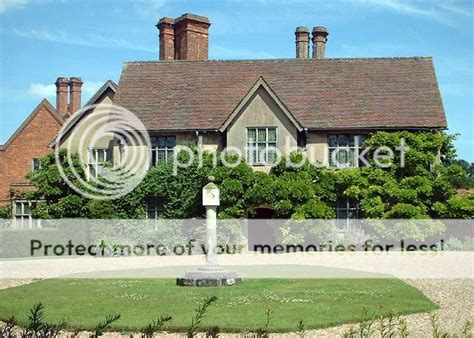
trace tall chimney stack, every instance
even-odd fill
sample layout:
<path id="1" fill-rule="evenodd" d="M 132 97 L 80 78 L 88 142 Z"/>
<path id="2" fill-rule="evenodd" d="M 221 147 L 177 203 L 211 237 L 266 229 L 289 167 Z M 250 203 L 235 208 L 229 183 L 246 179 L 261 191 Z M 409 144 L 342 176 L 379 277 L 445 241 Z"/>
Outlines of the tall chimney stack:
<path id="1" fill-rule="evenodd" d="M 58 114 L 64 118 L 68 117 L 69 113 L 68 112 L 68 90 L 69 82 L 67 78 L 65 77 L 58 77 L 56 82 L 55 83 L 57 89 L 56 94 L 57 92 L 56 101 L 56 109 Z"/>
<path id="2" fill-rule="evenodd" d="M 309 45 L 310 35 L 309 31 L 307 27 L 297 27 L 295 32 L 296 42 L 296 58 L 305 58 L 305 59 L 309 58 Z"/>
<path id="3" fill-rule="evenodd" d="M 80 77 L 71 77 L 69 83 L 70 98 L 69 111 L 70 115 L 81 109 L 81 88 L 83 84 L 83 83 Z"/>
<path id="4" fill-rule="evenodd" d="M 210 23 L 207 17 L 187 13 L 177 18 L 174 26 L 175 32 L 175 58 L 179 60 L 208 60 L 208 39 Z"/>
<path id="5" fill-rule="evenodd" d="M 176 19 L 165 17 L 159 20 L 156 26 L 160 33 L 160 60 L 208 60 L 208 53 L 209 43 L 208 39 L 210 23 L 207 17 L 186 13 Z"/>
<path id="6" fill-rule="evenodd" d="M 175 60 L 175 37 L 174 28 L 175 20 L 169 17 L 165 17 L 160 19 L 156 26 L 159 31 L 159 60 Z"/>
<path id="7" fill-rule="evenodd" d="M 328 33 L 326 27 L 320 26 L 318 26 L 313 28 L 312 34 L 313 50 L 312 57 L 315 59 L 324 59 L 325 55 L 325 47 L 327 40 Z"/>

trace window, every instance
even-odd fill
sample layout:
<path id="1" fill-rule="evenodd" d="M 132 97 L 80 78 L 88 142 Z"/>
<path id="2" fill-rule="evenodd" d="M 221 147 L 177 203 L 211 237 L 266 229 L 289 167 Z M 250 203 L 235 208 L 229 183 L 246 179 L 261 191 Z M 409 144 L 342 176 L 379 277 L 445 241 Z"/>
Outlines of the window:
<path id="1" fill-rule="evenodd" d="M 351 224 L 354 220 L 359 218 L 359 207 L 357 202 L 351 199 L 342 199 L 337 201 L 335 209 L 336 213 L 336 225 L 337 229 L 341 231 L 345 231 L 349 229 Z"/>
<path id="2" fill-rule="evenodd" d="M 266 165 L 273 164 L 277 158 L 276 144 L 277 140 L 277 132 L 275 127 L 271 128 L 247 128 L 247 162 L 252 165 L 254 164 L 261 165 Z"/>
<path id="3" fill-rule="evenodd" d="M 153 222 L 161 218 L 164 211 L 164 201 L 161 197 L 151 196 L 146 199 L 147 206 L 146 210 L 147 214 L 147 218 L 150 222 L 149 223 L 149 227 L 156 230 L 157 226 L 157 222 Z"/>
<path id="4" fill-rule="evenodd" d="M 361 165 L 358 160 L 359 155 L 362 149 L 362 145 L 364 140 L 365 140 L 365 136 L 361 135 L 328 135 L 329 158 L 328 161 L 330 167 L 336 168 L 357 167 Z"/>
<path id="5" fill-rule="evenodd" d="M 15 225 L 15 227 L 25 229 L 27 228 L 40 227 L 39 220 L 34 220 L 31 214 L 31 210 L 35 207 L 36 203 L 37 202 L 25 200 L 17 200 L 13 202 L 13 210 Z"/>
<path id="6" fill-rule="evenodd" d="M 32 161 L 32 171 L 35 172 L 39 171 L 40 167 L 40 164 L 39 159 L 35 158 L 33 158 Z"/>
<path id="7" fill-rule="evenodd" d="M 98 178 L 96 177 L 104 175 L 104 169 L 108 163 L 112 163 L 112 153 L 111 149 L 107 148 L 96 148 L 94 149 L 89 149 L 89 162 L 88 166 L 89 172 L 89 177 Z"/>
<path id="8" fill-rule="evenodd" d="M 176 146 L 176 136 L 161 136 L 157 137 L 150 137 L 151 143 L 151 164 L 154 165 L 171 161 L 173 159 L 175 146 Z"/>

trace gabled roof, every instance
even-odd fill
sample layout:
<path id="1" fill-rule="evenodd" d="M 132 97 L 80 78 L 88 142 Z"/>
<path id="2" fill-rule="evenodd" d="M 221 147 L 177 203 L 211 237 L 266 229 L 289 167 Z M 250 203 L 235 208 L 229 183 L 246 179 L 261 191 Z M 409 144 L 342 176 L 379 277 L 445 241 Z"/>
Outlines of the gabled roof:
<path id="1" fill-rule="evenodd" d="M 261 76 L 243 99 L 230 115 L 229 117 L 223 124 L 219 129 L 222 132 L 237 118 L 239 114 L 245 106 L 252 98 L 256 91 L 261 87 L 267 92 L 277 105 L 283 112 L 286 116 L 300 132 L 303 129 L 300 124 L 293 116 L 266 82 Z"/>
<path id="2" fill-rule="evenodd" d="M 117 85 L 114 81 L 109 79 L 100 87 L 97 91 L 88 101 L 84 106 L 86 106 L 94 104 L 99 100 L 101 96 L 105 94 L 107 90 L 111 90 L 115 93 L 117 89 Z"/>
<path id="3" fill-rule="evenodd" d="M 46 109 L 46 111 L 50 113 L 53 118 L 61 125 L 62 125 L 64 121 L 62 117 L 56 112 L 56 110 L 48 100 L 44 98 L 33 111 L 24 121 L 11 136 L 6 143 L 0 146 L 0 150 L 5 150 L 31 121 L 33 120 L 40 110 L 42 108 Z"/>
<path id="4" fill-rule="evenodd" d="M 117 89 L 117 84 L 111 80 L 107 80 L 88 101 L 83 107 L 86 107 L 92 105 L 97 104 L 104 95 L 106 95 L 107 91 L 110 90 L 115 93 Z M 66 121 L 67 125 L 64 128 L 62 135 L 67 135 L 70 131 L 86 114 L 91 111 L 81 109 L 76 112 Z M 56 145 L 57 137 L 49 143 L 49 147 L 53 147 Z"/>
<path id="5" fill-rule="evenodd" d="M 249 92 L 258 78 L 262 76 L 279 101 L 302 127 L 310 129 L 399 128 L 425 128 L 434 129 L 446 127 L 446 120 L 431 57 L 401 58 L 313 59 L 292 59 L 225 61 L 175 61 L 129 62 L 124 65 L 114 102 L 134 112 L 149 130 L 216 130 L 222 128 L 229 118 Z"/>

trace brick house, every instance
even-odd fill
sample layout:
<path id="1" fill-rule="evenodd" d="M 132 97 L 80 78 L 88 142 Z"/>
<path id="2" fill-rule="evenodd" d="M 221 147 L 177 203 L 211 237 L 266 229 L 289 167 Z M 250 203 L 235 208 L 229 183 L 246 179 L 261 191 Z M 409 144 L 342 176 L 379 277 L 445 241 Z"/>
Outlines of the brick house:
<path id="1" fill-rule="evenodd" d="M 55 108 L 45 97 L 7 141 L 4 145 L 0 145 L 0 206 L 12 204 L 12 212 L 20 227 L 31 227 L 33 222 L 30 212 L 31 207 L 38 201 L 16 200 L 13 193 L 34 189 L 34 187 L 26 178 L 27 172 L 38 170 L 40 165 L 39 159 L 52 152 L 52 143 L 65 121 L 71 119 L 79 121 L 84 118 L 75 114 L 81 107 L 81 94 L 82 80 L 78 77 L 67 78 L 59 77 L 56 82 L 57 95 Z M 87 105 L 96 104 L 103 101 L 105 97 L 113 97 L 116 87 L 112 81 L 108 81 L 89 101 Z"/>

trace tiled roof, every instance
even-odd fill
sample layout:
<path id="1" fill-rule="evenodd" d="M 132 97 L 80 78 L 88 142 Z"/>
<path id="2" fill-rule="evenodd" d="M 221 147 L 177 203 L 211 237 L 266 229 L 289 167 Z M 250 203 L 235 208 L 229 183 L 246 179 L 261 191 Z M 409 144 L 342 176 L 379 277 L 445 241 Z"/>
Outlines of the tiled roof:
<path id="1" fill-rule="evenodd" d="M 252 60 L 236 61 L 177 61 L 131 62 L 125 64 L 122 73 L 115 98 L 115 103 L 133 111 L 149 130 L 179 130 L 216 129 L 220 128 L 261 76 L 302 127 L 310 129 L 381 128 L 446 128 L 446 120 L 432 61 L 429 57 L 403 58 L 325 59 L 321 60 L 305 59 Z"/>

